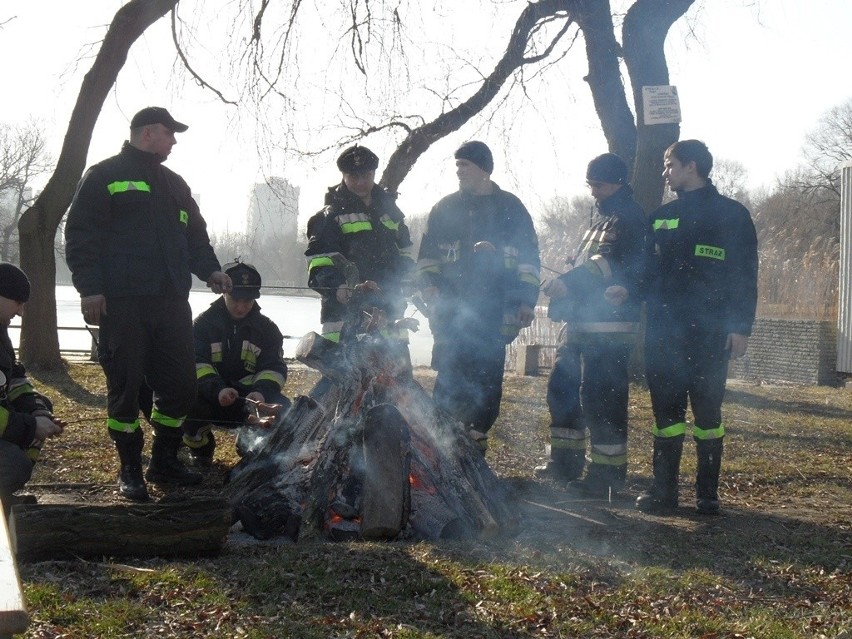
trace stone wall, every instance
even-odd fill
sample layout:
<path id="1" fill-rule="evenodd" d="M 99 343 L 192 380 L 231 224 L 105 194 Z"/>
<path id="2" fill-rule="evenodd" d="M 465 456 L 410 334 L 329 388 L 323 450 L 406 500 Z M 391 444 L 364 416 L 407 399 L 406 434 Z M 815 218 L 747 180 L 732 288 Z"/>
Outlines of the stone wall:
<path id="1" fill-rule="evenodd" d="M 755 321 L 746 356 L 742 359 L 731 363 L 728 376 L 739 379 L 811 385 L 837 385 L 842 380 L 836 370 L 837 346 L 837 328 L 834 322 L 806 320 L 770 319 L 760 318 Z M 518 338 L 508 349 L 506 366 L 508 370 L 531 374 L 535 367 L 524 357 L 518 354 L 528 344 L 540 345 L 535 351 L 538 357 L 539 374 L 547 374 L 552 365 L 560 324 L 548 321 L 542 309 L 537 309 L 537 316 L 532 327 L 523 330 Z"/>
<path id="2" fill-rule="evenodd" d="M 729 371 L 730 377 L 743 379 L 816 385 L 835 385 L 840 381 L 836 371 L 836 326 L 833 322 L 821 321 L 774 319 L 756 319 L 746 356 L 740 360 L 732 362 Z"/>

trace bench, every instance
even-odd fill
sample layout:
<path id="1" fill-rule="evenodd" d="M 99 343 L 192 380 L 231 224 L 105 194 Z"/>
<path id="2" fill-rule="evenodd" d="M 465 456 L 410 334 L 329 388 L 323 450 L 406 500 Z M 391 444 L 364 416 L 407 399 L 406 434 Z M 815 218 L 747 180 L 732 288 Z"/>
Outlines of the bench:
<path id="1" fill-rule="evenodd" d="M 25 632 L 29 624 L 29 617 L 26 611 L 23 596 L 20 580 L 15 559 L 14 549 L 6 519 L 0 511 L 0 639 L 9 638 L 13 635 Z"/>

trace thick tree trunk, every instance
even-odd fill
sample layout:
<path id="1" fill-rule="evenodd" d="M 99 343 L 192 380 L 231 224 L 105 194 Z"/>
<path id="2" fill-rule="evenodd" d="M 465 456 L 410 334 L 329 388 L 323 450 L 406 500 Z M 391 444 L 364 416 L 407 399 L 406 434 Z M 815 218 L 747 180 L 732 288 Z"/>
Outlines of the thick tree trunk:
<path id="1" fill-rule="evenodd" d="M 621 157 L 629 166 L 633 166 L 636 153 L 636 124 L 628 103 L 620 70 L 621 47 L 615 37 L 611 9 L 608 2 L 597 0 L 582 0 L 576 4 L 575 17 L 584 35 L 589 72 L 585 79 L 589 84 L 596 112 L 601 123 L 609 151 Z"/>
<path id="2" fill-rule="evenodd" d="M 148 27 L 174 8 L 179 0 L 132 0 L 118 10 L 108 30 L 91 70 L 85 76 L 71 117 L 55 171 L 33 206 L 23 214 L 18 226 L 20 234 L 20 264 L 31 280 L 33 291 L 23 315 L 19 357 L 29 367 L 35 369 L 55 369 L 61 364 L 56 326 L 55 271 L 54 243 L 57 229 L 72 200 L 76 185 L 83 173 L 93 130 L 103 104 L 126 60 L 130 47 Z"/>
<path id="3" fill-rule="evenodd" d="M 638 0 L 629 9 L 625 18 L 623 29 L 624 59 L 630 76 L 637 119 L 636 157 L 632 181 L 636 199 L 648 214 L 657 208 L 662 200 L 664 181 L 662 177 L 663 155 L 666 148 L 679 139 L 680 128 L 678 124 L 644 125 L 644 118 L 642 90 L 644 86 L 668 85 L 670 81 L 664 49 L 665 40 L 673 23 L 685 14 L 695 0 Z"/>
<path id="4" fill-rule="evenodd" d="M 218 496 L 204 499 L 191 499 L 169 502 L 131 504 L 53 503 L 49 504 L 17 505 L 13 507 L 18 558 L 23 561 L 80 556 L 86 557 L 121 556 L 150 557 L 192 557 L 216 554 L 223 548 L 231 522 L 231 510 L 226 501 Z"/>

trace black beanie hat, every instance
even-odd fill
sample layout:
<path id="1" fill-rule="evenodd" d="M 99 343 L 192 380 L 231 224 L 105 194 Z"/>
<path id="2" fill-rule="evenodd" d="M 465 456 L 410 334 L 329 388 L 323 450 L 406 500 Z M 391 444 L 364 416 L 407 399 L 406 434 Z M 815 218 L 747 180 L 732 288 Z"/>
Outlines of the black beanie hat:
<path id="1" fill-rule="evenodd" d="M 29 280 L 24 272 L 16 266 L 12 264 L 4 262 L 0 264 L 0 296 L 21 303 L 28 301 L 31 289 Z"/>
<path id="2" fill-rule="evenodd" d="M 612 153 L 605 153 L 594 158 L 588 165 L 586 176 L 587 181 L 621 185 L 627 183 L 627 167 L 624 161 L 618 156 Z"/>
<path id="3" fill-rule="evenodd" d="M 470 161 L 484 171 L 489 174 L 493 173 L 494 163 L 491 151 L 487 145 L 480 141 L 468 141 L 461 145 L 456 151 L 454 155 L 455 159 L 464 159 Z"/>

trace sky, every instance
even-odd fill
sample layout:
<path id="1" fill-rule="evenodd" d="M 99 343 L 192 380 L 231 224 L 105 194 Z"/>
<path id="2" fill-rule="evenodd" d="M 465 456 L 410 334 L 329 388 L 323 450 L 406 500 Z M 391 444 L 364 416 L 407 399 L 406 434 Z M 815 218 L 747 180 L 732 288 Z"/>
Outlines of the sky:
<path id="1" fill-rule="evenodd" d="M 704 0 L 671 30 L 666 44 L 672 85 L 677 87 L 683 115 L 681 138 L 700 138 L 707 143 L 715 157 L 739 161 L 746 167 L 750 187 L 768 186 L 798 164 L 804 138 L 825 111 L 852 97 L 846 61 L 852 60 L 852 39 L 847 36 L 852 20 L 852 1 L 840 0 Z M 300 216 L 302 223 L 321 206 L 324 190 L 339 181 L 332 151 L 305 162 L 260 159 L 255 142 L 257 134 L 247 113 L 222 104 L 211 94 L 173 75 L 174 56 L 167 17 L 152 26 L 134 46 L 116 85 L 106 101 L 94 133 L 87 163 L 91 164 L 116 153 L 126 136 L 129 119 L 145 105 L 164 105 L 191 129 L 180 135 L 167 165 L 183 175 L 200 198 L 202 211 L 212 231 L 243 231 L 250 186 L 268 175 L 283 175 L 301 189 Z M 399 205 L 408 216 L 424 214 L 440 197 L 457 189 L 451 152 L 464 140 L 478 137 L 491 145 L 495 156 L 494 181 L 519 195 L 535 217 L 552 197 L 583 194 L 586 162 L 607 149 L 584 82 L 585 58 L 581 45 L 552 73 L 554 81 L 531 98 L 537 107 L 501 115 L 487 123 L 473 122 L 426 152 L 400 187 Z M 92 63 L 93 50 L 122 1 L 118 0 L 17 0 L 0 0 L 0 58 L 3 64 L 0 122 L 12 124 L 35 120 L 43 127 L 53 156 L 57 156 L 82 77 Z M 485 53 L 501 41 L 487 35 L 507 32 L 520 8 L 507 12 L 507 22 L 473 28 L 475 16 L 465 13 L 465 3 L 456 3 L 457 10 L 424 19 L 441 20 L 441 30 Z M 375 136 L 364 142 L 385 159 L 396 145 L 389 137 Z M 201 43 L 208 48 L 216 59 L 214 43 Z M 424 58 L 423 65 L 435 65 L 440 61 Z"/>

